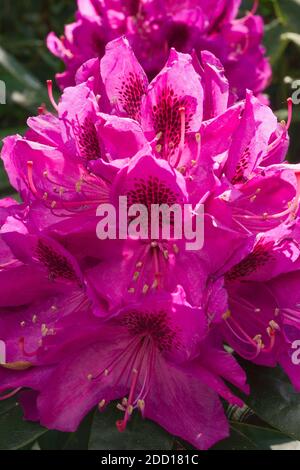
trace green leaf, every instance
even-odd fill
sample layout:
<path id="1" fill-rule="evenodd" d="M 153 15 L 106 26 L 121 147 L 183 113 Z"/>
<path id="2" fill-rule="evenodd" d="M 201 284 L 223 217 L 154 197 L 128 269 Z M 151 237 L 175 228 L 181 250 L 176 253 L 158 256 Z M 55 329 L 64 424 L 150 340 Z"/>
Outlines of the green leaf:
<path id="1" fill-rule="evenodd" d="M 229 438 L 222 441 L 213 447 L 213 450 L 269 450 L 283 448 L 293 450 L 300 450 L 300 442 L 296 441 L 276 430 L 247 423 L 231 423 L 231 433 Z"/>
<path id="2" fill-rule="evenodd" d="M 284 19 L 286 25 L 290 31 L 298 32 L 300 29 L 300 0 L 285 0 L 277 2 L 280 9 L 281 13 Z"/>
<path id="3" fill-rule="evenodd" d="M 116 409 L 116 404 L 112 404 L 105 412 L 101 413 L 97 411 L 93 421 L 89 446 L 89 450 L 169 450 L 173 448 L 174 438 L 153 422 L 142 418 L 138 412 L 134 412 L 126 430 L 122 433 L 117 430 L 116 421 L 122 418 L 122 412 Z"/>
<path id="4" fill-rule="evenodd" d="M 23 65 L 18 62 L 16 58 L 11 55 L 7 52 L 0 46 L 0 63 L 8 72 L 25 86 L 30 88 L 34 90 L 41 90 L 42 86 L 38 79 L 36 79 L 33 75 L 29 73 Z"/>
<path id="5" fill-rule="evenodd" d="M 7 178 L 6 173 L 3 167 L 3 163 L 1 161 L 0 166 L 0 190 L 1 192 L 9 187 L 8 179 Z"/>
<path id="6" fill-rule="evenodd" d="M 268 368 L 254 365 L 245 361 L 241 361 L 242 365 L 246 372 L 251 392 L 249 396 L 242 396 L 246 404 L 263 420 L 274 428 L 279 430 L 294 440 L 300 440 L 300 393 L 296 393 L 288 378 L 284 373 L 281 368 Z"/>
<path id="7" fill-rule="evenodd" d="M 27 422 L 23 420 L 23 414 L 20 406 L 15 400 L 11 399 L 0 403 L 0 450 L 15 450 L 23 448 L 36 440 L 43 434 L 47 432 L 47 429 L 43 428 L 35 423 Z"/>
<path id="8" fill-rule="evenodd" d="M 287 46 L 288 42 L 280 39 L 285 32 L 286 31 L 282 24 L 277 19 L 268 24 L 265 28 L 264 43 L 266 47 L 267 52 L 267 56 L 269 56 L 272 64 L 276 65 L 284 53 Z"/>
<path id="9" fill-rule="evenodd" d="M 65 433 L 57 431 L 49 431 L 38 440 L 39 445 L 42 450 L 87 450 L 89 442 L 91 430 L 92 423 L 94 415 L 94 410 L 86 416 L 76 432 L 72 433 Z"/>

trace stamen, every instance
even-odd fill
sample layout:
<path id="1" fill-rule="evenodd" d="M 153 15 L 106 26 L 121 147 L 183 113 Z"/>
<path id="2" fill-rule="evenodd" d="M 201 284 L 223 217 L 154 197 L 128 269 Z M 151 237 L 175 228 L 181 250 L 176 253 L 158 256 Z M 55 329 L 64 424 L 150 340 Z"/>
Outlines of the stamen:
<path id="1" fill-rule="evenodd" d="M 180 141 L 178 151 L 177 159 L 174 165 L 174 168 L 178 168 L 177 167 L 181 159 L 184 148 L 185 140 L 186 122 L 186 118 L 185 107 L 180 107 L 179 109 L 180 117 L 180 121 L 181 125 L 180 130 Z"/>
<path id="2" fill-rule="evenodd" d="M 197 145 L 197 152 L 196 157 L 195 159 L 191 161 L 191 164 L 193 172 L 194 172 L 197 167 L 197 165 L 200 159 L 201 147 L 201 135 L 199 132 L 195 134 L 195 138 Z"/>
<path id="3" fill-rule="evenodd" d="M 268 348 L 263 348 L 262 351 L 264 353 L 268 353 L 272 351 L 275 344 L 276 336 L 276 330 L 274 330 L 270 325 L 266 330 L 270 338 L 270 343 Z"/>
<path id="4" fill-rule="evenodd" d="M 252 8 L 250 12 L 251 15 L 255 15 L 258 9 L 259 5 L 259 0 L 254 0 L 254 3 Z"/>
<path id="5" fill-rule="evenodd" d="M 55 101 L 53 94 L 53 87 L 52 80 L 47 80 L 47 87 L 48 91 L 49 99 L 53 107 L 57 112 L 58 110 L 58 106 L 56 102 Z"/>
<path id="6" fill-rule="evenodd" d="M 261 335 L 257 335 L 253 338 L 250 337 L 239 324 L 231 315 L 225 321 L 226 325 L 237 340 L 246 345 L 251 346 L 255 348 L 255 352 L 250 356 L 248 352 L 243 354 L 244 357 L 249 360 L 253 360 L 258 357 L 261 351 L 264 346 L 261 339 Z M 234 324 L 231 327 L 229 320 Z M 236 328 L 234 330 L 233 326 Z M 243 336 L 242 338 L 241 333 Z"/>
<path id="7" fill-rule="evenodd" d="M 31 161 L 27 161 L 27 170 L 28 180 L 29 186 L 33 194 L 38 197 L 38 192 L 34 184 L 33 179 L 33 162 Z"/>
<path id="8" fill-rule="evenodd" d="M 139 337 L 135 337 L 132 341 L 130 341 L 126 348 L 116 355 L 116 356 L 107 367 L 96 375 L 90 374 L 87 377 L 89 381 L 96 381 L 102 378 L 103 374 L 106 378 L 109 374 L 109 370 L 122 358 L 124 359 L 125 355 L 129 352 L 133 350 L 135 351 L 138 345 L 139 345 L 140 339 Z"/>
<path id="9" fill-rule="evenodd" d="M 4 400 L 14 397 L 20 390 L 21 392 L 22 387 L 19 387 L 17 388 L 11 392 L 3 396 L 0 396 L 0 401 L 4 401 Z"/>
<path id="10" fill-rule="evenodd" d="M 116 423 L 117 429 L 118 427 L 119 432 L 124 432 L 126 428 L 128 420 L 132 414 L 133 410 L 133 406 L 132 405 L 136 388 L 137 383 L 139 375 L 139 371 L 137 369 L 133 369 L 132 374 L 132 381 L 128 399 L 128 403 L 123 420 L 118 420 Z"/>
<path id="11" fill-rule="evenodd" d="M 37 198 L 45 201 L 49 201 L 50 206 L 52 209 L 55 207 L 72 210 L 73 209 L 79 209 L 83 207 L 88 207 L 92 205 L 97 205 L 103 203 L 106 198 L 102 199 L 85 200 L 73 201 L 65 201 L 63 200 L 57 201 L 49 199 L 48 193 L 46 192 L 42 195 L 37 189 L 34 183 L 33 178 L 33 161 L 27 161 L 27 174 L 29 187 L 32 192 L 35 196 Z M 52 182 L 48 175 L 46 170 L 43 175 L 51 184 Z M 64 193 L 64 188 L 59 188 L 59 194 L 61 197 Z M 93 188 L 92 183 L 91 186 Z M 106 195 L 105 191 L 104 193 Z"/>
<path id="12" fill-rule="evenodd" d="M 286 124 L 286 128 L 287 130 L 289 129 L 292 122 L 293 112 L 293 101 L 291 97 L 290 96 L 287 100 L 288 110 L 288 119 Z"/>

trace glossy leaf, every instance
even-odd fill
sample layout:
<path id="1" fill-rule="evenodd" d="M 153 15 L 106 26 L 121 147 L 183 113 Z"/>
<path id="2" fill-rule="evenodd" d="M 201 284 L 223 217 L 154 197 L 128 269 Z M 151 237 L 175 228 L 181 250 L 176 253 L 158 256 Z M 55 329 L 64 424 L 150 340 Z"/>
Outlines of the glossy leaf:
<path id="1" fill-rule="evenodd" d="M 128 424 L 127 429 L 122 433 L 117 430 L 116 423 L 121 417 L 121 412 L 117 410 L 115 405 L 111 405 L 104 413 L 96 412 L 92 426 L 89 449 L 94 450 L 169 450 L 173 448 L 174 438 L 156 424 L 148 420 L 142 419 L 138 412 L 134 412 L 132 418 Z"/>
<path id="2" fill-rule="evenodd" d="M 15 450 L 23 448 L 31 443 L 32 443 L 42 435 L 48 431 L 35 423 L 27 422 L 23 420 L 23 413 L 20 406 L 14 399 L 0 402 L 0 450 Z"/>
<path id="3" fill-rule="evenodd" d="M 246 371 L 251 390 L 250 396 L 244 396 L 245 401 L 252 410 L 262 419 L 274 428 L 279 430 L 290 437 L 295 440 L 300 440 L 300 393 L 296 392 L 284 372 L 279 368 L 269 368 L 257 366 L 243 361 L 242 365 Z"/>

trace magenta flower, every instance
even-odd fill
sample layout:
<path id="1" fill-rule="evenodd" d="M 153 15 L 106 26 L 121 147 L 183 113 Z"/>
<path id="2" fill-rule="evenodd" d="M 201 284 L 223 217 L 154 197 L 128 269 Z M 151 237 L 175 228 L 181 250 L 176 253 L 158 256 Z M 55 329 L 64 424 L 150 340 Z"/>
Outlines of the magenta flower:
<path id="1" fill-rule="evenodd" d="M 65 36 L 58 38 L 54 33 L 50 33 L 47 40 L 48 47 L 52 53 L 64 61 L 66 68 L 65 72 L 57 75 L 57 80 L 62 89 L 73 84 L 76 72 L 83 63 L 92 58 L 103 56 L 106 44 L 113 39 L 125 34 L 150 79 L 159 72 L 166 62 L 170 48 L 175 47 L 179 52 L 191 53 L 194 49 L 200 59 L 202 50 L 208 50 L 217 56 L 224 66 L 233 97 L 244 98 L 246 89 L 251 89 L 257 95 L 261 93 L 269 83 L 271 72 L 269 63 L 265 56 L 265 50 L 261 44 L 263 33 L 263 22 L 260 16 L 255 15 L 256 3 L 251 12 L 241 19 L 236 18 L 241 1 L 237 0 L 226 1 L 222 0 L 206 1 L 200 0 L 178 1 L 172 2 L 168 0 L 163 1 L 116 2 L 87 0 L 89 1 L 78 1 L 78 9 L 76 15 L 76 22 L 65 27 Z"/>
<path id="2" fill-rule="evenodd" d="M 49 82 L 50 98 L 57 113 L 41 109 L 39 115 L 28 120 L 29 130 L 24 135 L 5 138 L 2 157 L 11 182 L 24 201 L 19 205 L 8 199 L 0 203 L 1 263 L 0 339 L 7 345 L 7 362 L 0 367 L 0 390 L 4 398 L 19 393 L 26 419 L 37 421 L 51 429 L 73 432 L 87 413 L 98 403 L 101 412 L 111 400 L 119 400 L 120 419 L 116 426 L 123 431 L 135 410 L 200 449 L 208 448 L 229 433 L 218 395 L 235 404 L 242 404 L 228 389 L 223 379 L 247 392 L 244 373 L 223 346 L 225 341 L 239 354 L 259 364 L 284 366 L 296 387 L 300 384 L 290 363 L 291 343 L 298 330 L 297 296 L 284 303 L 287 282 L 298 277 L 298 259 L 299 165 L 288 165 L 284 160 L 288 145 L 288 130 L 291 119 L 291 101 L 288 122 L 279 124 L 271 110 L 248 90 L 243 100 L 231 106 L 229 85 L 219 60 L 210 52 L 204 51 L 197 57 L 171 50 L 165 66 L 150 84 L 127 39 L 119 38 L 109 43 L 101 60 L 94 58 L 83 64 L 76 74 L 76 85 L 65 89 L 58 104 L 54 102 Z M 189 216 L 194 221 L 198 207 L 204 207 L 204 244 L 191 251 L 186 248 L 187 235 L 176 236 L 175 219 L 171 219 L 169 236 L 148 234 L 142 239 L 127 235 L 118 239 L 99 239 L 96 235 L 98 224 L 97 208 L 102 203 L 110 203 L 118 215 L 120 197 L 127 197 L 127 208 L 141 203 L 148 209 L 154 204 L 191 205 Z M 15 293 L 16 278 L 21 280 Z M 121 228 L 117 219 L 114 230 Z"/>
<path id="3" fill-rule="evenodd" d="M 45 337 L 55 334 L 56 322 L 69 315 L 90 310 L 93 304 L 96 311 L 96 305 L 91 292 L 87 295 L 88 287 L 82 276 L 77 262 L 62 246 L 52 239 L 43 235 L 29 234 L 22 223 L 10 216 L 1 228 L 1 261 L 0 272 L 1 284 L 0 323 L 1 339 L 6 345 L 6 363 L 5 368 L 13 370 L 26 369 L 31 358 L 35 355 Z M 19 285 L 16 291 L 15 285 Z"/>
<path id="4" fill-rule="evenodd" d="M 299 338 L 300 321 L 299 300 L 297 285 L 299 281 L 299 225 L 298 221 L 289 229 L 284 225 L 259 237 L 247 254 L 242 252 L 238 255 L 241 259 L 238 263 L 229 268 L 225 275 L 225 287 L 228 294 L 228 301 L 229 309 L 223 316 L 223 322 L 222 331 L 226 340 L 235 351 L 245 358 L 258 364 L 273 367 L 280 364 L 289 376 L 296 390 L 300 390 L 299 374 L 298 369 L 292 360 L 293 348 L 293 341 Z"/>
<path id="5" fill-rule="evenodd" d="M 100 203 L 108 202 L 112 183 L 118 171 L 135 155 L 140 151 L 150 152 L 157 157 L 162 157 L 174 167 L 180 169 L 192 180 L 193 191 L 199 190 L 195 202 L 199 202 L 200 198 L 216 183 L 212 167 L 213 161 L 207 157 L 206 161 L 200 162 L 201 138 L 200 130 L 203 113 L 211 117 L 227 109 L 228 87 L 221 67 L 212 71 L 210 64 L 215 66 L 216 60 L 209 54 L 205 69 L 201 69 L 201 76 L 197 73 L 191 57 L 171 51 L 167 65 L 150 85 L 141 67 L 135 58 L 126 40 L 120 39 L 108 45 L 106 54 L 101 63 L 101 75 L 91 76 L 82 84 L 66 89 L 57 108 L 58 116 L 46 113 L 28 120 L 30 128 L 25 137 L 16 136 L 5 139 L 2 157 L 12 185 L 19 191 L 26 202 L 38 201 L 55 215 L 61 216 L 82 213 L 95 213 L 95 209 Z M 212 91 L 219 98 L 216 102 L 207 100 Z M 95 70 L 87 64 L 90 74 Z M 183 76 L 189 76 L 188 85 Z M 195 152 L 199 162 L 194 160 Z M 100 91 L 102 98 L 97 99 Z"/>
<path id="6" fill-rule="evenodd" d="M 247 391 L 244 374 L 232 357 L 214 345 L 213 341 L 207 338 L 207 326 L 205 318 L 199 309 L 190 307 L 184 299 L 183 291 L 179 288 L 171 299 L 167 294 L 149 298 L 146 303 L 129 305 L 120 311 L 118 316 L 104 323 L 87 314 L 76 314 L 76 329 L 73 316 L 59 320 L 54 335 L 44 337 L 42 344 L 25 372 L 0 371 L 2 377 L 0 389 L 28 386 L 34 390 L 21 398 L 27 417 L 39 420 L 44 426 L 65 431 L 74 431 L 87 412 L 98 403 L 101 412 L 111 400 L 119 399 L 120 420 L 116 423 L 120 431 L 124 430 L 134 410 L 139 410 L 144 416 L 157 422 L 172 434 L 179 436 L 201 449 L 205 449 L 228 435 L 228 426 L 217 393 L 232 403 L 240 404 L 240 400 L 234 396 L 224 383 L 223 378 Z"/>

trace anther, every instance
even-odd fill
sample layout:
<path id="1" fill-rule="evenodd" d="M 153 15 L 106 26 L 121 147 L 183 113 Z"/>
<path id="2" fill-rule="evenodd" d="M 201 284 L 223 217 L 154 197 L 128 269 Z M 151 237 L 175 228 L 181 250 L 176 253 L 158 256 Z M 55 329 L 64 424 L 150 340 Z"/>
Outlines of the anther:
<path id="1" fill-rule="evenodd" d="M 222 316 L 223 320 L 227 320 L 231 315 L 231 314 L 230 310 L 227 310 Z"/>
<path id="2" fill-rule="evenodd" d="M 120 411 L 125 412 L 126 410 L 126 409 L 122 404 L 118 403 L 117 402 L 116 408 Z"/>
<path id="3" fill-rule="evenodd" d="M 101 411 L 102 411 L 106 404 L 106 400 L 104 399 L 102 399 L 98 405 L 98 409 Z"/>
<path id="4" fill-rule="evenodd" d="M 149 285 L 145 284 L 143 287 L 143 291 L 142 289 L 143 294 L 146 294 L 147 293 L 149 289 Z"/>
<path id="5" fill-rule="evenodd" d="M 175 254 L 178 254 L 179 253 L 179 249 L 177 245 L 175 244 L 173 244 L 173 250 Z"/>
<path id="6" fill-rule="evenodd" d="M 137 402 L 137 406 L 138 408 L 141 412 L 142 413 L 144 412 L 145 406 L 145 401 L 140 399 Z"/>
<path id="7" fill-rule="evenodd" d="M 274 330 L 275 330 L 279 331 L 280 329 L 279 325 L 273 320 L 272 319 L 269 323 L 269 326 Z"/>

